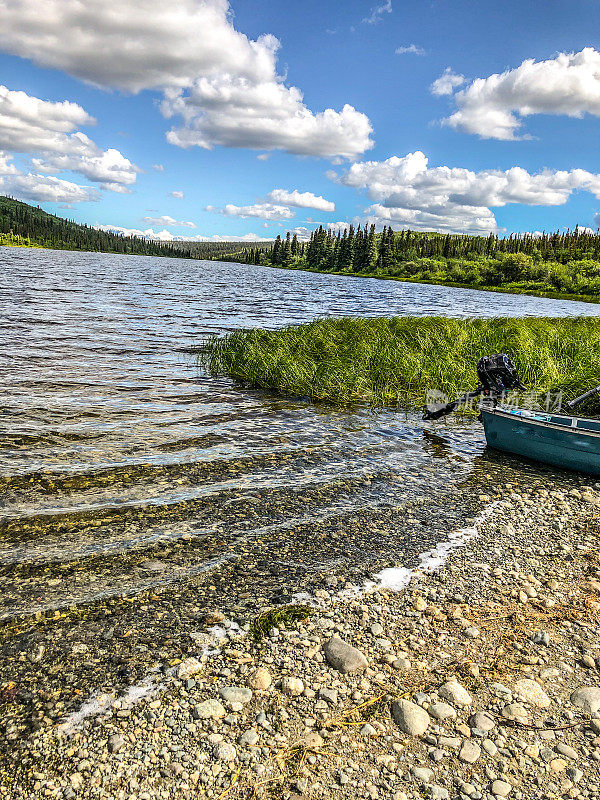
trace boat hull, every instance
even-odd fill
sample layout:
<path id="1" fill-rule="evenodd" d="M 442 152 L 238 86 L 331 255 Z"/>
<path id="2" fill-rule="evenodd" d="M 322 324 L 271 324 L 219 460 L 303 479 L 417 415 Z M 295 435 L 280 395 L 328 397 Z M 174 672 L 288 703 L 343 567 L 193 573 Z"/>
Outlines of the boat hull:
<path id="1" fill-rule="evenodd" d="M 559 415 L 525 412 L 518 410 L 506 410 L 498 407 L 494 409 L 481 408 L 481 416 L 488 445 L 493 448 L 555 466 L 594 475 L 600 475 L 600 421 Z"/>

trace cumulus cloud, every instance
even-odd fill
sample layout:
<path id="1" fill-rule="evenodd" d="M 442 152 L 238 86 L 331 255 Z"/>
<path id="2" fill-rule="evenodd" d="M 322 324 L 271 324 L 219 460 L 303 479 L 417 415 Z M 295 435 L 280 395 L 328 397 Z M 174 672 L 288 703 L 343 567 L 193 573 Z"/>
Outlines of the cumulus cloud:
<path id="1" fill-rule="evenodd" d="M 99 199 L 99 193 L 96 189 L 52 176 L 32 173 L 27 174 L 17 173 L 0 178 L 0 194 L 5 194 L 26 201 L 64 203 L 69 204 L 87 201 L 94 201 Z"/>
<path id="2" fill-rule="evenodd" d="M 372 7 L 369 15 L 363 19 L 363 22 L 369 24 L 376 24 L 382 20 L 384 14 L 393 12 L 392 4 L 392 0 L 386 0 L 382 3 Z"/>
<path id="3" fill-rule="evenodd" d="M 155 232 L 152 228 L 145 230 L 109 225 L 95 225 L 94 227 L 99 230 L 122 235 L 126 237 L 135 237 L 158 241 L 162 241 L 166 242 L 173 241 L 183 237 L 175 237 L 172 233 L 165 229 L 165 230 Z"/>
<path id="4" fill-rule="evenodd" d="M 579 118 L 587 113 L 596 116 L 600 116 L 600 53 L 589 46 L 577 53 L 560 53 L 555 58 L 537 62 L 533 59 L 527 59 L 517 68 L 475 80 L 454 96 L 457 110 L 443 122 L 449 126 L 485 138 L 493 138 L 503 140 L 514 140 L 525 137 L 519 134 L 523 124 L 522 118 L 537 114 L 559 114 Z"/>
<path id="5" fill-rule="evenodd" d="M 410 44 L 410 45 L 398 47 L 395 51 L 395 54 L 399 55 L 410 54 L 421 56 L 426 55 L 426 51 L 421 47 L 414 44 Z"/>
<path id="6" fill-rule="evenodd" d="M 585 190 L 600 198 L 600 175 L 578 169 L 567 171 L 544 170 L 533 175 L 518 166 L 507 170 L 487 170 L 476 172 L 467 169 L 444 166 L 429 168 L 427 158 L 420 150 L 403 157 L 393 157 L 381 162 L 374 161 L 357 163 L 341 174 L 330 172 L 329 177 L 341 184 L 364 190 L 377 202 L 365 211 L 370 221 L 428 230 L 484 233 L 497 230 L 497 224 L 491 208 L 514 203 L 530 205 L 554 206 L 565 204 L 574 191 Z"/>
<path id="7" fill-rule="evenodd" d="M 236 216 L 242 218 L 253 217 L 273 221 L 290 219 L 295 216 L 295 212 L 286 206 L 269 203 L 258 203 L 258 204 L 247 206 L 237 206 L 233 204 L 228 204 L 222 208 L 217 208 L 211 205 L 206 206 L 205 210 L 211 212 L 222 214 L 226 216 Z"/>
<path id="8" fill-rule="evenodd" d="M 292 235 L 296 235 L 299 241 L 309 241 L 311 234 L 311 230 L 305 226 L 301 226 L 295 228 L 291 231 Z"/>
<path id="9" fill-rule="evenodd" d="M 154 231 L 152 228 L 144 230 L 112 225 L 104 225 L 98 224 L 94 226 L 97 230 L 101 230 L 122 235 L 126 237 L 137 237 L 155 241 L 168 242 L 176 241 L 197 242 L 245 242 L 252 243 L 273 241 L 273 239 L 261 237 L 254 233 L 239 235 L 226 236 L 222 235 L 204 236 L 205 235 L 185 236 L 175 235 L 165 229 L 161 231 Z"/>
<path id="10" fill-rule="evenodd" d="M 266 238 L 253 233 L 249 233 L 242 235 L 227 236 L 225 235 L 214 235 L 210 237 L 195 237 L 195 241 L 235 242 L 246 243 L 252 243 L 269 242 L 273 241 L 273 238 Z"/>
<path id="11" fill-rule="evenodd" d="M 11 163 L 12 159 L 12 156 L 1 151 L 0 152 L 0 176 L 12 175 L 17 173 L 16 167 Z"/>
<path id="12" fill-rule="evenodd" d="M 317 196 L 310 192 L 300 192 L 296 190 L 291 191 L 282 189 L 275 189 L 267 195 L 267 199 L 278 204 L 303 208 L 311 208 L 327 212 L 331 212 L 335 211 L 335 204 L 327 200 L 321 196 Z"/>
<path id="13" fill-rule="evenodd" d="M 350 223 L 343 221 L 333 222 L 327 223 L 327 228 L 331 231 L 336 232 L 342 232 L 350 227 Z"/>
<path id="14" fill-rule="evenodd" d="M 153 170 L 157 171 L 158 172 L 164 172 L 164 165 L 160 164 L 153 164 L 152 166 Z"/>
<path id="15" fill-rule="evenodd" d="M 41 66 L 56 68 L 97 86 L 135 92 L 150 88 L 165 93 L 161 108 L 165 117 L 181 117 L 182 124 L 168 132 L 168 140 L 176 146 L 210 148 L 218 145 L 267 150 L 278 149 L 301 155 L 355 158 L 373 145 L 368 117 L 346 104 L 340 112 L 329 108 L 315 114 L 305 106 L 300 89 L 285 84 L 284 77 L 277 73 L 277 51 L 281 43 L 269 33 L 253 40 L 234 28 L 228 0 L 180 0 L 175 5 L 156 0 L 139 0 L 123 4 L 122 0 L 105 0 L 102 4 L 68 0 L 13 0 L 0 4 L 0 47 L 10 53 L 29 58 Z M 375 17 L 392 8 L 389 0 L 374 10 Z"/>
<path id="16" fill-rule="evenodd" d="M 195 222 L 181 220 L 177 220 L 168 215 L 162 215 L 164 216 L 156 217 L 146 216 L 142 218 L 142 221 L 150 225 L 161 226 L 172 226 L 192 228 L 196 228 Z"/>
<path id="17" fill-rule="evenodd" d="M 33 166 L 36 171 L 51 174 L 67 171 L 75 172 L 111 191 L 127 191 L 127 187 L 135 183 L 138 168 L 116 149 L 102 150 L 84 133 L 77 129 L 82 126 L 94 125 L 96 121 L 78 104 L 66 101 L 52 102 L 33 97 L 22 91 L 13 91 L 0 84 L 0 150 L 33 156 Z"/>
<path id="18" fill-rule="evenodd" d="M 175 190 L 170 192 L 170 196 L 176 199 L 184 199 L 185 196 L 183 191 L 177 190 Z"/>
<path id="19" fill-rule="evenodd" d="M 448 67 L 441 76 L 432 83 L 430 87 L 430 90 L 433 95 L 438 96 L 452 95 L 457 87 L 465 83 L 465 77 L 456 73 L 450 68 Z"/>

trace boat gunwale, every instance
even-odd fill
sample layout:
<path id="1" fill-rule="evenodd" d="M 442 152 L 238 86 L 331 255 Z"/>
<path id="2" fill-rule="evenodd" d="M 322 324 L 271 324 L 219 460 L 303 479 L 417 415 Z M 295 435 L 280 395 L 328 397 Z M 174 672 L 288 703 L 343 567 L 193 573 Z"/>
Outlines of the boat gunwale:
<path id="1" fill-rule="evenodd" d="M 539 420 L 529 417 L 518 416 L 511 412 L 498 407 L 490 408 L 480 405 L 479 408 L 481 414 L 487 413 L 487 414 L 499 416 L 505 419 L 517 420 L 524 424 L 530 424 L 553 429 L 564 432 L 600 438 L 600 431 L 595 431 L 571 425 L 564 425 L 545 420 Z M 559 417 L 566 420 L 584 420 L 600 424 L 600 420 L 593 420 L 589 418 L 556 414 L 552 414 L 553 417 Z"/>

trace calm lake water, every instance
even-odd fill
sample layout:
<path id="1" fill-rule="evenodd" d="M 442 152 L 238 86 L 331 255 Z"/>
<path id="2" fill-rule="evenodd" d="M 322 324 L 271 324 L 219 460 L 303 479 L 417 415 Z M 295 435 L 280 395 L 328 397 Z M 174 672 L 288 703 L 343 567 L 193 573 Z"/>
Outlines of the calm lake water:
<path id="1" fill-rule="evenodd" d="M 193 581 L 215 581 L 226 564 L 241 564 L 241 572 L 274 585 L 278 574 L 293 589 L 307 574 L 367 563 L 385 554 L 401 559 L 433 543 L 461 519 L 460 507 L 443 502 L 447 492 L 476 471 L 494 470 L 500 457 L 486 454 L 481 428 L 473 423 L 441 427 L 440 435 L 424 433 L 419 418 L 389 411 L 338 410 L 246 390 L 201 373 L 191 352 L 208 335 L 250 326 L 277 327 L 325 316 L 366 315 L 527 316 L 598 315 L 600 306 L 459 289 L 283 271 L 233 264 L 141 257 L 4 248 L 0 250 L 0 492 L 0 618 Z"/>

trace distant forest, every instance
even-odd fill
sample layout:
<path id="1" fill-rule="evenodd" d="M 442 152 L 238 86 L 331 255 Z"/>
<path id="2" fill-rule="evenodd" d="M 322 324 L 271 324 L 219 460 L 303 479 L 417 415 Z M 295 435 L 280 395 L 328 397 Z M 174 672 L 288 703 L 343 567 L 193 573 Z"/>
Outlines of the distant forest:
<path id="1" fill-rule="evenodd" d="M 374 226 L 350 226 L 342 232 L 333 232 L 320 227 L 311 233 L 310 241 L 300 242 L 296 235 L 278 236 L 274 242 L 241 243 L 237 242 L 160 242 L 106 232 L 46 213 L 41 209 L 10 198 L 0 197 L 0 243 L 62 249 L 215 260 L 351 275 L 388 278 L 481 288 L 496 288 L 509 290 L 600 298 L 600 234 L 584 229 L 552 233 L 513 235 L 505 237 L 406 231 L 394 232 L 390 226 L 377 234 Z"/>
<path id="2" fill-rule="evenodd" d="M 493 234 L 482 236 L 414 232 L 409 230 L 397 232 L 386 226 L 381 234 L 372 226 L 363 228 L 350 226 L 344 233 L 328 231 L 321 226 L 311 234 L 310 241 L 302 243 L 289 233 L 284 240 L 280 236 L 268 249 L 246 248 L 236 255 L 236 259 L 249 263 L 334 273 L 384 277 L 479 288 L 509 288 L 515 291 L 600 296 L 600 235 L 586 229 L 552 233 L 515 235 L 501 238 Z"/>
<path id="3" fill-rule="evenodd" d="M 0 245 L 12 245 L 83 251 L 89 251 L 156 256 L 201 259 L 219 258 L 220 254 L 228 255 L 233 251 L 241 249 L 239 244 L 223 242 L 160 242 L 138 237 L 127 237 L 120 234 L 104 231 L 50 214 L 37 207 L 6 197 L 0 196 Z"/>

